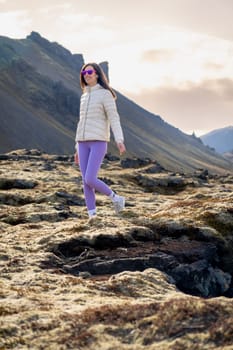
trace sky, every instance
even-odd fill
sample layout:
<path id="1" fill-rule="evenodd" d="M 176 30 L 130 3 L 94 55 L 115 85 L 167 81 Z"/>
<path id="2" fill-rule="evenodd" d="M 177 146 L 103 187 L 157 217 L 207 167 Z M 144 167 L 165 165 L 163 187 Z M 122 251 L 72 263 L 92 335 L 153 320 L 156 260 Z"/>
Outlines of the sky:
<path id="1" fill-rule="evenodd" d="M 197 137 L 213 130 L 233 125 L 233 0 L 80 0 L 0 0 L 0 35 L 23 39 L 33 31 L 38 32 L 48 40 L 57 42 L 72 52 L 83 54 L 85 62 L 97 62 L 108 61 L 110 82 L 112 87 L 152 113 L 159 115 L 170 124 L 189 134 L 195 132 Z"/>

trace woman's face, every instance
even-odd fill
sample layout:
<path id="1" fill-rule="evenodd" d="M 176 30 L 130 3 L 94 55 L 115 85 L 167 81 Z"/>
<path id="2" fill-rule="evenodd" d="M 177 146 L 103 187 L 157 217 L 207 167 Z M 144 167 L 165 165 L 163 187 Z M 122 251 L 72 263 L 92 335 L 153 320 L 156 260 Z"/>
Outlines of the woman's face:
<path id="1" fill-rule="evenodd" d="M 94 69 L 91 65 L 87 65 L 89 66 L 86 66 L 84 70 L 80 73 L 82 74 L 84 79 L 87 84 L 87 85 L 92 86 L 96 85 L 97 83 L 98 76 L 97 75 Z"/>

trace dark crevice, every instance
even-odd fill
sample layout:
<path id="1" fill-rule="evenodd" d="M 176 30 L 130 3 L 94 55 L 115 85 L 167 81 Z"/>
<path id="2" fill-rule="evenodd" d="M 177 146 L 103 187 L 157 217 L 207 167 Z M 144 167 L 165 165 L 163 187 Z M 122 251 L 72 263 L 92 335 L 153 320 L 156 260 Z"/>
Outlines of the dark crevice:
<path id="1" fill-rule="evenodd" d="M 169 238 L 161 240 L 155 239 L 156 235 L 149 228 L 142 230 L 136 228 L 126 235 L 120 234 L 115 235 L 105 234 L 100 234 L 93 238 L 83 236 L 64 242 L 54 245 L 51 249 L 49 258 L 40 265 L 44 268 L 57 269 L 64 273 L 76 275 L 99 276 L 110 275 L 126 271 L 143 271 L 148 268 L 155 268 L 160 270 L 171 276 L 173 281 L 180 290 L 188 294 L 205 297 L 216 297 L 222 295 L 233 297 L 233 292 L 231 274 L 220 269 L 219 264 L 220 259 L 218 255 L 218 249 L 214 243 L 183 239 L 175 239 Z"/>

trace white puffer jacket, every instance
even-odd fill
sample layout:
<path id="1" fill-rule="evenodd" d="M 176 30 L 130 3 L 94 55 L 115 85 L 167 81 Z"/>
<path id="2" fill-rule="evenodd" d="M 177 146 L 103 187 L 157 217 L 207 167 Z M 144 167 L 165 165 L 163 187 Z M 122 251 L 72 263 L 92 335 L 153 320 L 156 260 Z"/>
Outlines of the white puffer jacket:
<path id="1" fill-rule="evenodd" d="M 123 133 L 121 127 L 119 114 L 118 114 L 116 105 L 115 100 L 109 90 L 103 88 L 100 84 L 96 84 L 95 86 L 91 87 L 87 86 L 84 92 L 81 97 L 80 104 L 80 110 L 79 121 L 77 127 L 76 136 L 75 141 L 89 141 L 93 140 L 104 141 L 110 141 L 110 127 L 111 127 L 116 142 L 119 143 L 124 141 Z"/>

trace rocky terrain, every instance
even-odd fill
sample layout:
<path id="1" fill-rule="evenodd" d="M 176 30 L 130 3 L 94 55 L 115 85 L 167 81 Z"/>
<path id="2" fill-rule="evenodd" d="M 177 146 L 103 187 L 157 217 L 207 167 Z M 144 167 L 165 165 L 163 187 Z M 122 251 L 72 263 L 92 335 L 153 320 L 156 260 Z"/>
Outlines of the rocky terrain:
<path id="1" fill-rule="evenodd" d="M 233 173 L 217 175 L 204 169 L 197 170 L 191 174 L 169 172 L 151 159 L 121 159 L 108 155 L 104 161 L 100 174 L 112 188 L 126 197 L 126 207 L 122 214 L 116 216 L 109 200 L 97 193 L 98 221 L 88 223 L 82 190 L 80 171 L 73 163 L 72 156 L 61 156 L 44 154 L 36 150 L 19 150 L 0 156 L 0 349 L 29 349 L 64 350 L 68 349 L 109 350 L 126 350 L 233 349 L 233 190 Z"/>

